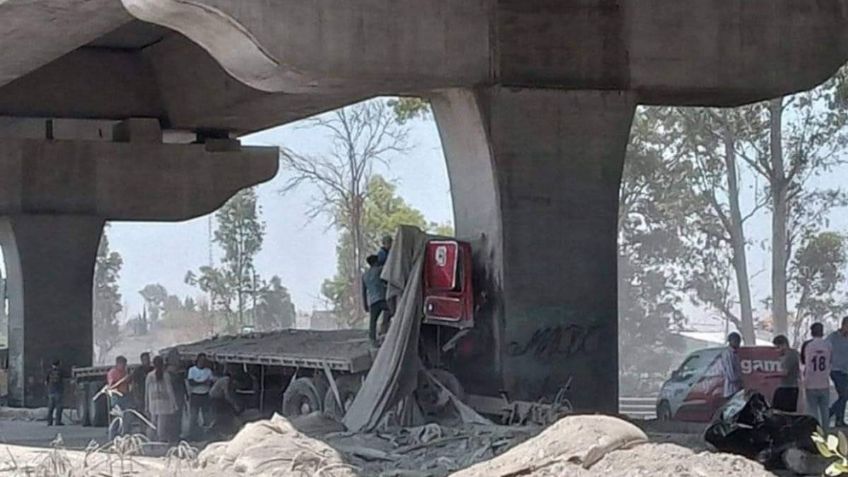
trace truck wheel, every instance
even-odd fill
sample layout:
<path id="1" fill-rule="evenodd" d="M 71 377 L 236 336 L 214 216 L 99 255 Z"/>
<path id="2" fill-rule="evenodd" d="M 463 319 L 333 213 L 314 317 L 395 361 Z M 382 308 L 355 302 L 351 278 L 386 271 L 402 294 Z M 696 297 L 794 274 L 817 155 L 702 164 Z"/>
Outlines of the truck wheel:
<path id="1" fill-rule="evenodd" d="M 310 378 L 302 377 L 293 380 L 289 385 L 283 394 L 282 409 L 282 414 L 287 417 L 310 414 L 310 413 L 322 410 L 322 398 L 320 398 L 317 390 Z"/>
<path id="2" fill-rule="evenodd" d="M 361 386 L 361 378 L 357 375 L 343 375 L 335 379 L 336 384 L 343 409 L 339 407 L 334 394 L 332 388 L 328 389 L 324 398 L 324 413 L 335 420 L 340 421 L 349 409 Z"/>
<path id="3" fill-rule="evenodd" d="M 667 422 L 672 420 L 672 414 L 670 406 L 667 401 L 661 401 L 657 406 L 657 420 L 663 422 Z"/>

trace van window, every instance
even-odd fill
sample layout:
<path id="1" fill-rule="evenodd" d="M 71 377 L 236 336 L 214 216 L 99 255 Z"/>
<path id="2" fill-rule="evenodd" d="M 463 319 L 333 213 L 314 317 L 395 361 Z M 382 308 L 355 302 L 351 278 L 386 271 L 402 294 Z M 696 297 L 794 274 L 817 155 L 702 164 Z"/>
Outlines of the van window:
<path id="1" fill-rule="evenodd" d="M 718 350 L 714 350 L 704 350 L 696 352 L 687 357 L 677 370 L 677 375 L 679 380 L 686 380 L 690 379 L 710 365 L 719 353 Z"/>

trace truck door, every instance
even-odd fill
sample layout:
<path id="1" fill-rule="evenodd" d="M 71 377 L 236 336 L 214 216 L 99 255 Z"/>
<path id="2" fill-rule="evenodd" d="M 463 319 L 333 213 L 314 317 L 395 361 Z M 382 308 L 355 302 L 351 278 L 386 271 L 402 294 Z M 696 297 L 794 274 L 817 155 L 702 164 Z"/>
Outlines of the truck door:
<path id="1" fill-rule="evenodd" d="M 427 243 L 425 254 L 424 281 L 424 323 L 446 325 L 458 328 L 468 328 L 473 326 L 473 288 L 471 278 L 471 249 L 469 244 L 453 240 L 433 240 Z"/>

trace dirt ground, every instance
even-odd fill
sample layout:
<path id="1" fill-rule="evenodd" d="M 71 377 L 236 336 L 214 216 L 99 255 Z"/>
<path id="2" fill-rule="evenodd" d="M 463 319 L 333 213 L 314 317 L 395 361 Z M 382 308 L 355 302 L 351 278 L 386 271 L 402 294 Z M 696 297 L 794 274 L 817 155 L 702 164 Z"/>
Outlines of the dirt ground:
<path id="1" fill-rule="evenodd" d="M 616 475 L 635 476 L 731 476 L 760 477 L 777 475 L 765 471 L 759 464 L 734 456 L 710 452 L 698 432 L 673 432 L 650 423 L 643 426 L 648 432 L 622 420 L 603 416 L 570 416 L 545 429 L 533 426 L 514 427 L 469 425 L 454 427 L 433 424 L 407 429 L 392 429 L 366 434 L 347 433 L 337 423 L 316 415 L 289 421 L 280 417 L 247 425 L 233 440 L 209 444 L 203 451 L 185 444 L 169 451 L 155 445 L 126 439 L 113 448 L 91 448 L 82 451 L 81 442 L 93 434 L 102 433 L 97 442 L 103 442 L 102 430 L 75 426 L 48 429 L 43 422 L 0 422 L 0 433 L 8 445 L 0 445 L 0 476 L 49 475 L 90 476 L 99 475 L 129 475 L 130 469 L 137 475 L 201 475 L 208 477 L 241 475 L 260 476 L 318 476 L 453 477 L 528 476 L 534 477 Z M 51 444 L 57 430 L 67 439 L 60 444 Z M 166 457 L 141 457 L 152 453 Z"/>

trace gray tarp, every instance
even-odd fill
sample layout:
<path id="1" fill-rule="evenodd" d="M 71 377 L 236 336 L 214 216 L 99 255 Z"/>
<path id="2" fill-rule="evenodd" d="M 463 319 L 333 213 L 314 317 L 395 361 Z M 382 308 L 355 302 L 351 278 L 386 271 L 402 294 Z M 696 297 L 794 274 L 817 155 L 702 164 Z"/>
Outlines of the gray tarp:
<path id="1" fill-rule="evenodd" d="M 387 334 L 362 387 L 344 418 L 343 423 L 351 431 L 368 431 L 378 427 L 387 413 L 415 390 L 419 368 L 418 345 L 423 308 L 422 298 L 424 250 L 429 236 L 417 228 L 409 226 L 401 226 L 393 243 L 392 250 L 384 267 L 382 277 L 388 283 L 387 299 L 399 297 L 396 311 Z"/>

